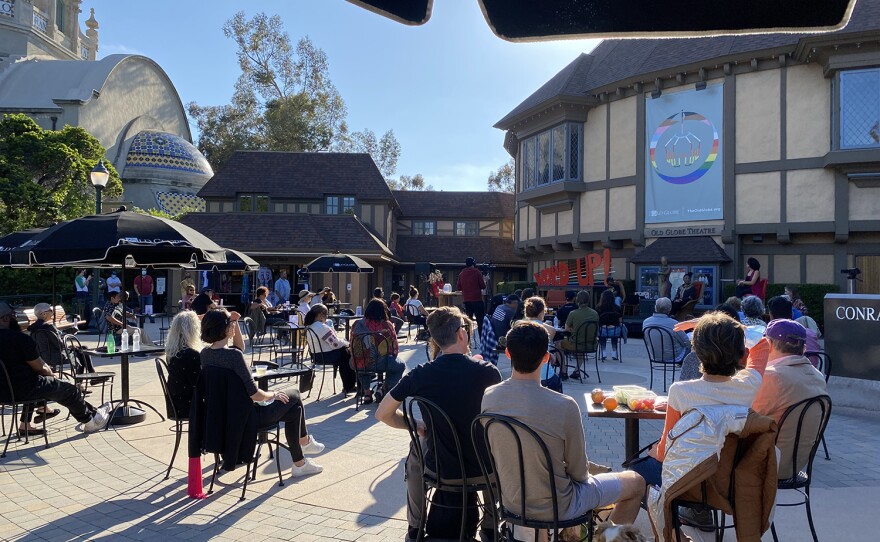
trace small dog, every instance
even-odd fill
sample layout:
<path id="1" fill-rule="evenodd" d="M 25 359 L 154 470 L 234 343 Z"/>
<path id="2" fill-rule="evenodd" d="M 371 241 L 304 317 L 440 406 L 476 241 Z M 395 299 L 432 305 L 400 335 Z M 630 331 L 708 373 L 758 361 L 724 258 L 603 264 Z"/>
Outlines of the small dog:
<path id="1" fill-rule="evenodd" d="M 602 522 L 596 526 L 594 537 L 595 542 L 646 542 L 646 537 L 636 528 L 632 525 L 615 525 L 610 522 Z"/>

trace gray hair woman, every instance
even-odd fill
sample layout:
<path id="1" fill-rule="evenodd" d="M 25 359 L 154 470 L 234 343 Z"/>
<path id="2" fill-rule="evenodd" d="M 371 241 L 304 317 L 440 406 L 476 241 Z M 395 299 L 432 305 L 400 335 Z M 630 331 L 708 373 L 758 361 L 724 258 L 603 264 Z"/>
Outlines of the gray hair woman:
<path id="1" fill-rule="evenodd" d="M 763 318 L 765 311 L 764 305 L 760 298 L 756 296 L 748 296 L 742 300 L 742 309 L 745 315 L 743 322 L 746 326 L 756 325 L 761 326 L 766 326 L 766 323 Z"/>
<path id="2" fill-rule="evenodd" d="M 188 416 L 194 390 L 201 369 L 200 354 L 203 344 L 200 338 L 201 328 L 201 322 L 194 311 L 186 310 L 176 314 L 169 327 L 165 350 L 168 367 L 168 389 L 170 398 L 178 416 Z"/>

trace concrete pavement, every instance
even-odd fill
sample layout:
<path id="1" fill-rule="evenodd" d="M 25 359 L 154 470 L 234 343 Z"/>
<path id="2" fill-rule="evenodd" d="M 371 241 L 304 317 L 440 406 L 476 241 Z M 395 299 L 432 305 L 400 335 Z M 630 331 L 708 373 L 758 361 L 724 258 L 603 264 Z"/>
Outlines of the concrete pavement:
<path id="1" fill-rule="evenodd" d="M 355 412 L 353 397 L 327 396 L 327 385 L 321 400 L 305 399 L 310 432 L 328 448 L 314 459 L 326 468 L 322 474 L 290 481 L 290 457 L 282 452 L 285 485 L 278 488 L 274 462 L 261 461 L 256 482 L 249 484 L 246 502 L 238 502 L 243 469 L 221 475 L 214 495 L 202 501 L 186 497 L 186 446 L 183 442 L 170 480 L 163 479 L 173 443 L 173 425 L 150 412 L 145 423 L 84 436 L 64 413 L 49 422 L 51 448 L 44 449 L 39 438 L 26 445 L 13 441 L 8 456 L 0 461 L 0 540 L 253 540 L 304 540 L 333 539 L 367 542 L 402 541 L 406 529 L 403 467 L 409 435 L 382 425 L 373 419 L 374 404 Z M 880 494 L 880 414 L 835 407 L 826 435 L 831 461 L 825 461 L 820 448 L 814 467 L 813 509 L 820 540 L 872 540 L 876 521 L 869 518 Z M 568 381 L 564 391 L 581 401 L 592 388 L 622 383 L 647 384 L 647 359 L 641 339 L 633 339 L 623 347 L 624 361 L 599 363 L 603 383 L 598 386 L 594 369 L 584 384 Z M 618 468 L 623 458 L 623 421 L 584 418 L 590 460 Z M 132 397 L 147 401 L 165 411 L 152 357 L 132 362 Z M 809 532 L 803 507 L 776 509 L 777 527 L 781 540 L 808 540 Z M 424 347 L 401 343 L 402 355 L 410 368 L 425 361 Z M 659 421 L 642 424 L 643 445 L 657 438 L 662 425 Z M 213 462 L 207 457 L 203 461 L 206 486 Z M 100 368 L 118 369 L 118 360 L 100 361 Z M 636 524 L 651 534 L 643 512 Z M 502 356 L 498 366 L 509 375 L 509 362 Z M 655 377 L 655 390 L 662 388 Z"/>

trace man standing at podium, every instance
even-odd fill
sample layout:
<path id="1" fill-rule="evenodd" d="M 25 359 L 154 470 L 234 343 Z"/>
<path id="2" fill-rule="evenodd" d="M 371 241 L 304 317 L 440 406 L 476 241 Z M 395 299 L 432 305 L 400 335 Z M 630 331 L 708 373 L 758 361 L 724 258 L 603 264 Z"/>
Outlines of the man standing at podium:
<path id="1" fill-rule="evenodd" d="M 465 311 L 469 318 L 475 319 L 481 334 L 483 320 L 485 313 L 485 304 L 483 299 L 482 290 L 486 288 L 485 281 L 481 272 L 476 266 L 476 260 L 472 257 L 467 257 L 465 264 L 465 268 L 459 273 L 457 283 L 456 289 L 462 292 L 462 294 Z"/>

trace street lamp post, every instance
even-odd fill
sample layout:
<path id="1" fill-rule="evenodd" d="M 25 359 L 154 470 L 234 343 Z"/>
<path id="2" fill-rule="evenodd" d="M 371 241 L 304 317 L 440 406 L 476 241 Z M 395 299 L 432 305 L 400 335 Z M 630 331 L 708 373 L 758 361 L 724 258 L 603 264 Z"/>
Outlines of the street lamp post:
<path id="1" fill-rule="evenodd" d="M 96 199 L 95 214 L 99 215 L 102 211 L 101 192 L 106 185 L 109 179 L 109 172 L 101 159 L 90 172 L 90 180 L 96 191 Z M 93 287 L 92 296 L 92 308 L 97 307 L 99 303 L 100 275 L 99 267 L 93 270 L 92 280 L 96 281 Z M 98 328 L 98 322 L 91 322 L 97 330 Z"/>

